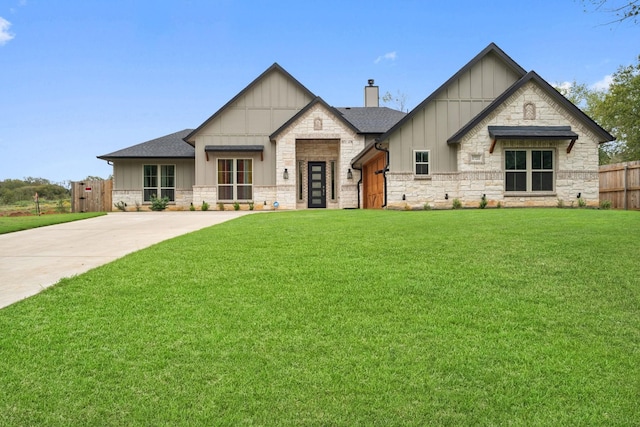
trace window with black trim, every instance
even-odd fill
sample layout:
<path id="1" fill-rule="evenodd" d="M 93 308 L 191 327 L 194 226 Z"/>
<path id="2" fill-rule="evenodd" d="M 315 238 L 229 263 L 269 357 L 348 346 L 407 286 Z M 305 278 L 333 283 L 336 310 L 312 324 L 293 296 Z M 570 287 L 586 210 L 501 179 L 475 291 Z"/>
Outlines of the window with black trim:
<path id="1" fill-rule="evenodd" d="M 330 165 L 330 196 L 331 200 L 336 200 L 337 194 L 336 173 L 336 162 L 331 160 Z"/>
<path id="2" fill-rule="evenodd" d="M 540 150 L 529 149 L 525 150 L 505 150 L 505 192 L 550 192 L 554 191 L 554 150 Z"/>
<path id="3" fill-rule="evenodd" d="M 414 150 L 414 171 L 415 175 L 419 175 L 424 176 L 429 175 L 430 165 L 430 152 L 427 150 Z"/>
<path id="4" fill-rule="evenodd" d="M 218 185 L 218 200 L 229 201 L 249 201 L 253 199 L 252 188 L 253 180 L 252 159 L 218 159 L 217 163 L 218 169 L 217 173 Z"/>
<path id="5" fill-rule="evenodd" d="M 299 202 L 303 201 L 304 181 L 304 161 L 298 161 L 297 173 L 298 177 L 297 181 L 297 194 L 298 200 Z"/>
<path id="6" fill-rule="evenodd" d="M 152 197 L 157 197 L 159 198 L 168 197 L 171 202 L 175 201 L 175 165 L 143 165 L 143 202 L 150 202 Z"/>

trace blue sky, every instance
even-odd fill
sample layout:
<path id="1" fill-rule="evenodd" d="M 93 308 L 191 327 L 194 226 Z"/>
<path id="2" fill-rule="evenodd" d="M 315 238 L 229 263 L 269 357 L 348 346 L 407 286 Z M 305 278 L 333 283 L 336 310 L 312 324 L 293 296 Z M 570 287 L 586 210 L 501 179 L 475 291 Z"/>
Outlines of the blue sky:
<path id="1" fill-rule="evenodd" d="M 591 85 L 600 84 L 621 65 L 633 64 L 640 53 L 640 23 L 605 24 L 614 18 L 601 10 L 587 12 L 579 0 L 502 1 L 350 0 L 313 2 L 291 1 L 139 0 L 0 0 L 0 178 L 42 177 L 57 182 L 82 179 L 89 175 L 108 177 L 113 170 L 97 156 L 187 128 L 195 128 L 276 61 L 303 84 L 333 106 L 361 106 L 367 78 L 374 78 L 382 93 L 406 93 L 408 108 L 413 108 L 492 41 L 527 70 L 534 70 L 552 84 L 574 80 Z"/>

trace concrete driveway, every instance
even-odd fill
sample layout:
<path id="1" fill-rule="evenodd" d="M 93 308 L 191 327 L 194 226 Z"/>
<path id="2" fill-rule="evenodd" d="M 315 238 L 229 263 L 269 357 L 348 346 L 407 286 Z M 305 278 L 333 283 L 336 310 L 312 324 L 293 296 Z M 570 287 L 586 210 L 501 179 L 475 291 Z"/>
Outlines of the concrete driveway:
<path id="1" fill-rule="evenodd" d="M 24 298 L 31 296 L 67 277 L 80 274 L 98 266 L 105 264 L 132 252 L 145 248 L 161 241 L 246 215 L 254 212 L 246 211 L 217 211 L 199 212 L 142 212 L 110 213 L 106 216 L 0 235 L 0 309 Z"/>

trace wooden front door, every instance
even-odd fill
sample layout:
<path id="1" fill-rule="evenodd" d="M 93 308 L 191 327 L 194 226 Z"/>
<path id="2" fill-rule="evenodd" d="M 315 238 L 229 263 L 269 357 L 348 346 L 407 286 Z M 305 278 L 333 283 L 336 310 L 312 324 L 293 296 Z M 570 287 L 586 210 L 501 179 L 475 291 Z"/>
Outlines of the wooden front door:
<path id="1" fill-rule="evenodd" d="M 326 162 L 308 162 L 308 208 L 326 208 Z"/>
<path id="2" fill-rule="evenodd" d="M 363 166 L 363 192 L 364 200 L 363 207 L 366 209 L 381 209 L 384 202 L 384 185 L 383 174 L 380 172 L 376 174 L 376 172 L 383 170 L 385 167 L 385 153 L 381 152 Z"/>

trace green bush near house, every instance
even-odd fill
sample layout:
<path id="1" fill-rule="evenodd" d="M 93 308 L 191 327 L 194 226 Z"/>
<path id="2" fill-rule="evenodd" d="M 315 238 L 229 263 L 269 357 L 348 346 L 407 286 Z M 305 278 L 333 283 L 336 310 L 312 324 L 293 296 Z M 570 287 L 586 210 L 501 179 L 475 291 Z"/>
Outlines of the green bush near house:
<path id="1" fill-rule="evenodd" d="M 397 211 L 309 211 L 254 214 L 167 241 L 76 277 L 69 278 L 35 296 L 0 310 L 0 425 L 536 425 L 639 425 L 640 331 L 640 217 L 637 212 L 582 209 L 467 209 L 458 211 L 438 210 L 429 213 Z"/>
<path id="2" fill-rule="evenodd" d="M 170 200 L 169 198 L 165 196 L 166 197 L 157 198 L 156 195 L 152 195 L 150 199 L 151 203 L 151 207 L 150 207 L 152 211 L 162 211 L 166 209 Z"/>
<path id="3" fill-rule="evenodd" d="M 601 200 L 599 204 L 600 208 L 603 209 L 607 210 L 611 208 L 611 201 L 609 200 Z"/>

